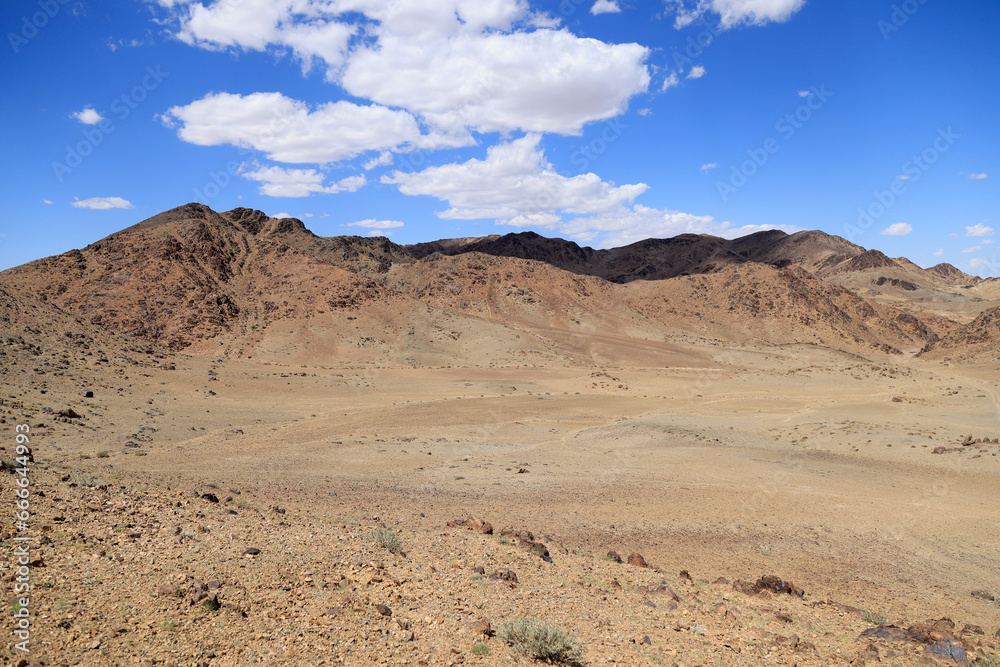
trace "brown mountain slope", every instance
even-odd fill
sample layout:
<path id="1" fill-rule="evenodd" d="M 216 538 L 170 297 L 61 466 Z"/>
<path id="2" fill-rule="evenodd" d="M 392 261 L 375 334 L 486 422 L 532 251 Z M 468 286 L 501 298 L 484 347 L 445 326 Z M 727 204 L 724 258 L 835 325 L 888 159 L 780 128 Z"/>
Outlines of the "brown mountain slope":
<path id="1" fill-rule="evenodd" d="M 0 278 L 6 284 L 109 329 L 196 353 L 288 359 L 332 359 L 357 363 L 420 364 L 447 363 L 504 364 L 528 354 L 532 363 L 592 362 L 595 346 L 581 342 L 586 337 L 613 337 L 618 343 L 601 343 L 605 349 L 630 347 L 622 341 L 663 341 L 680 332 L 765 344 L 814 343 L 844 350 L 893 352 L 921 348 L 936 339 L 932 330 L 912 316 L 867 302 L 796 267 L 784 270 L 748 261 L 745 257 L 782 244 L 796 249 L 798 261 L 819 265 L 845 242 L 818 232 L 789 236 L 769 231 L 734 241 L 697 235 L 642 242 L 610 251 L 598 251 L 527 233 L 451 245 L 454 249 L 480 244 L 497 251 L 519 244 L 521 254 L 548 249 L 541 254 L 582 270 L 574 272 L 554 267 L 553 263 L 470 251 L 450 256 L 434 250 L 418 260 L 388 240 L 353 237 L 319 238 L 295 219 L 276 219 L 246 208 L 220 213 L 193 203 L 161 214 L 84 248 L 8 270 Z M 674 276 L 693 266 L 706 274 L 652 281 L 625 280 L 625 276 Z M 602 263 L 611 280 L 583 274 L 582 267 Z M 808 254 L 814 237 L 826 242 L 823 252 Z M 885 256 L 860 253 L 853 258 Z"/>
<path id="2" fill-rule="evenodd" d="M 920 356 L 928 358 L 980 363 L 1000 362 L 1000 306 L 983 312 L 975 320 L 956 329 L 922 351 Z"/>
<path id="3" fill-rule="evenodd" d="M 933 330 L 917 318 L 900 310 L 866 301 L 848 290 L 826 282 L 797 267 L 778 269 L 768 265 L 746 264 L 739 266 L 729 266 L 713 274 L 683 277 L 661 283 L 637 283 L 629 285 L 631 301 L 644 314 L 671 324 L 693 326 L 704 333 L 729 340 L 775 344 L 809 343 L 843 350 L 898 353 L 903 350 L 915 350 L 938 337 Z"/>
<path id="4" fill-rule="evenodd" d="M 707 235 L 685 234 L 667 239 L 649 239 L 622 247 L 598 250 L 561 239 L 545 238 L 531 231 L 474 238 L 450 239 L 402 247 L 412 257 L 422 258 L 432 254 L 457 255 L 473 252 L 545 262 L 573 273 L 597 276 L 620 284 L 640 280 L 657 280 L 692 274 L 710 273 L 728 265 L 749 262 L 769 264 L 779 267 L 796 266 L 864 296 L 887 299 L 963 301 L 970 297 L 955 287 L 974 284 L 979 280 L 945 264 L 925 270 L 905 259 L 893 260 L 876 250 L 867 250 L 842 238 L 819 231 L 802 231 L 790 235 L 780 230 L 770 230 L 731 240 Z"/>

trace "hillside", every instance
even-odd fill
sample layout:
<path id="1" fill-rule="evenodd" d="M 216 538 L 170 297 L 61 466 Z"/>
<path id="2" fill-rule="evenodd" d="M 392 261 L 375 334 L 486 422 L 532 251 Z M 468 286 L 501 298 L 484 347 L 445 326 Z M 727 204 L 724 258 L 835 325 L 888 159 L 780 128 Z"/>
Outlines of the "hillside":
<path id="1" fill-rule="evenodd" d="M 595 348 L 580 336 L 613 336 L 622 350 L 626 339 L 659 344 L 684 336 L 765 345 L 808 343 L 851 352 L 916 352 L 952 330 L 953 322 L 937 315 L 929 319 L 859 298 L 873 295 L 868 283 L 908 294 L 907 277 L 923 281 L 925 293 L 932 279 L 899 262 L 821 232 L 763 232 L 733 240 L 687 234 L 671 239 L 651 239 L 612 250 L 597 250 L 531 233 L 445 241 L 402 247 L 384 238 L 317 237 L 297 219 L 276 219 L 247 208 L 218 213 L 203 205 L 189 204 L 150 218 L 83 248 L 0 273 L 0 284 L 31 294 L 94 325 L 178 350 L 200 354 L 308 360 L 337 359 L 389 365 L 547 363 L 592 363 Z"/>

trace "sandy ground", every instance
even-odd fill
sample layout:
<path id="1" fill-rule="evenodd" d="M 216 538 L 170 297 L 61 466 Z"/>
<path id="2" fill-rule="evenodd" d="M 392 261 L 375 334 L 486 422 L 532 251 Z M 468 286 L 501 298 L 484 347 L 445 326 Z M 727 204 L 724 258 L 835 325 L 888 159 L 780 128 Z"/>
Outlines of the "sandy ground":
<path id="1" fill-rule="evenodd" d="M 991 368 L 959 368 L 908 360 L 876 361 L 812 348 L 700 350 L 677 356 L 668 367 L 543 368 L 352 369 L 182 357 L 177 371 L 155 371 L 117 380 L 128 389 L 120 394 L 112 382 L 93 399 L 76 399 L 98 429 L 76 435 L 55 432 L 42 446 L 56 462 L 111 477 L 141 474 L 171 482 L 234 485 L 290 504 L 354 516 L 377 517 L 388 525 L 435 527 L 467 515 L 490 517 L 496 525 L 529 525 L 567 547 L 594 553 L 639 551 L 664 571 L 688 570 L 696 577 L 724 576 L 753 579 L 768 571 L 792 580 L 814 597 L 830 596 L 896 619 L 964 618 L 990 628 L 1000 625 L 1000 606 L 969 596 L 972 590 L 1000 591 L 1000 525 L 996 520 L 1000 445 L 960 446 L 964 437 L 998 438 L 998 382 Z M 122 445 L 134 433 L 148 434 L 139 457 Z M 80 459 L 104 449 L 109 457 Z"/>

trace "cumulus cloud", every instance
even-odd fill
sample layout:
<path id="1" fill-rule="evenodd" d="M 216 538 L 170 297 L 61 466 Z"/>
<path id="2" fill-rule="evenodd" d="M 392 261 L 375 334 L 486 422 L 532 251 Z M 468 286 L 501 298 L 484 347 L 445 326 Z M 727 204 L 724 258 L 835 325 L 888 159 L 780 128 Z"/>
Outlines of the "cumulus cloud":
<path id="1" fill-rule="evenodd" d="M 799 90 L 797 95 L 801 98 L 804 98 L 809 97 L 812 93 L 812 91 L 808 90 Z"/>
<path id="2" fill-rule="evenodd" d="M 677 73 L 671 73 L 665 78 L 660 91 L 665 91 L 670 88 L 678 86 L 680 83 Z"/>
<path id="3" fill-rule="evenodd" d="M 708 171 L 716 168 L 719 166 L 718 163 L 706 163 L 706 164 L 701 165 L 700 170 L 704 171 Z"/>
<path id="4" fill-rule="evenodd" d="M 43 204 L 50 205 L 54 203 L 52 201 L 47 199 L 43 199 Z"/>
<path id="5" fill-rule="evenodd" d="M 364 175 L 350 176 L 329 185 L 324 185 L 325 175 L 314 169 L 286 169 L 276 166 L 266 166 L 243 164 L 240 170 L 240 175 L 247 179 L 261 183 L 258 193 L 273 197 L 305 197 L 315 193 L 335 194 L 341 192 L 355 192 L 366 184 L 367 180 Z"/>
<path id="6" fill-rule="evenodd" d="M 591 14 L 596 15 L 610 13 L 620 13 L 621 10 L 618 4 L 615 0 L 597 0 L 592 6 L 590 10 Z"/>
<path id="7" fill-rule="evenodd" d="M 97 210 L 120 209 L 131 209 L 135 207 L 127 200 L 120 197 L 95 197 L 82 200 L 78 199 L 70 203 L 73 207 Z"/>
<path id="8" fill-rule="evenodd" d="M 891 225 L 879 233 L 882 235 L 891 236 L 904 236 L 910 234 L 912 231 L 912 226 L 907 223 L 900 222 Z"/>
<path id="9" fill-rule="evenodd" d="M 76 119 L 85 124 L 92 125 L 99 123 L 104 119 L 100 114 L 91 107 L 87 107 L 82 110 L 71 114 L 71 117 Z"/>
<path id="10" fill-rule="evenodd" d="M 698 79 L 702 77 L 706 74 L 706 67 L 699 65 L 693 67 L 685 78 L 692 79 Z"/>
<path id="11" fill-rule="evenodd" d="M 988 174 L 986 173 L 980 173 L 978 174 L 971 174 L 969 175 L 969 179 L 974 180 L 984 180 L 988 178 Z"/>
<path id="12" fill-rule="evenodd" d="M 966 227 L 966 236 L 971 237 L 985 237 L 994 235 L 995 232 L 993 228 L 980 223 L 975 224 L 977 225 Z"/>
<path id="13" fill-rule="evenodd" d="M 392 153 L 388 151 L 383 151 L 379 156 L 371 159 L 364 163 L 363 167 L 367 172 L 379 166 L 386 166 L 392 164 L 394 160 Z"/>
<path id="14" fill-rule="evenodd" d="M 940 249 L 936 251 L 933 254 L 934 257 L 940 257 L 944 255 L 945 254 L 945 250 L 944 249 Z"/>
<path id="15" fill-rule="evenodd" d="M 911 180 L 911 177 L 907 175 L 900 175 L 895 178 L 898 180 L 906 181 Z"/>
<path id="16" fill-rule="evenodd" d="M 621 115 L 631 97 L 648 89 L 647 48 L 636 44 L 612 44 L 576 36 L 564 29 L 555 29 L 559 21 L 532 11 L 525 0 L 441 0 L 431 3 L 384 0 L 247 0 L 187 5 L 161 0 L 179 26 L 176 37 L 201 48 L 291 49 L 307 68 L 320 59 L 327 65 L 327 78 L 351 94 L 396 109 L 405 109 L 425 122 L 439 141 L 453 146 L 474 144 L 468 129 L 484 132 L 535 131 L 578 135 L 585 124 Z"/>
<path id="17" fill-rule="evenodd" d="M 636 44 L 611 45 L 594 39 L 579 38 L 564 30 L 538 30 L 531 32 L 493 33 L 440 38 L 436 44 L 416 44 L 408 35 L 384 34 L 377 44 L 354 51 L 343 73 L 342 84 L 349 93 L 389 106 L 405 108 L 420 116 L 426 123 L 456 137 L 463 137 L 469 128 L 483 133 L 521 131 L 579 134 L 585 124 L 623 114 L 631 97 L 647 90 L 651 78 L 644 63 L 649 50 Z"/>
<path id="18" fill-rule="evenodd" d="M 420 141 L 420 129 L 415 119 L 409 113 L 376 105 L 360 105 L 345 101 L 327 103 L 310 110 L 307 104 L 275 92 L 261 92 L 244 96 L 227 93 L 212 93 L 185 106 L 171 107 L 162 118 L 167 125 L 179 123 L 178 136 L 188 143 L 205 146 L 229 144 L 262 152 L 274 161 L 290 163 L 327 163 L 350 158 L 370 150 L 395 149 Z"/>
<path id="19" fill-rule="evenodd" d="M 570 177 L 557 174 L 546 160 L 540 146 L 540 136 L 533 134 L 489 148 L 486 159 L 433 167 L 414 173 L 393 172 L 381 178 L 383 183 L 395 184 L 403 194 L 432 196 L 448 203 L 448 209 L 437 214 L 444 219 L 493 219 L 499 224 L 525 228 L 549 229 L 582 242 L 593 242 L 602 247 L 627 244 L 644 238 L 672 236 L 682 233 L 703 233 L 738 236 L 769 227 L 734 227 L 731 223 L 715 221 L 711 216 L 697 216 L 677 211 L 656 209 L 633 203 L 649 187 L 643 183 L 619 186 L 601 180 L 597 175 L 590 173 Z"/>
<path id="20" fill-rule="evenodd" d="M 558 174 L 546 160 L 539 146 L 541 135 L 531 134 L 519 139 L 499 144 L 488 149 L 486 160 L 472 159 L 463 163 L 446 164 L 411 173 L 396 171 L 382 177 L 382 182 L 396 185 L 402 193 L 409 195 L 429 195 L 448 202 L 449 208 L 437 215 L 447 219 L 475 219 L 492 218 L 502 223 L 523 224 L 547 224 L 557 220 L 560 212 L 572 214 L 593 214 L 611 211 L 632 200 L 648 188 L 646 184 L 616 186 L 591 173 L 569 177 Z"/>
<path id="21" fill-rule="evenodd" d="M 983 249 L 982 248 L 979 244 L 975 246 L 963 249 L 961 252 L 965 254 L 976 252 L 977 252 Z"/>
<path id="22" fill-rule="evenodd" d="M 667 7 L 673 7 L 676 12 L 675 27 L 679 29 L 687 26 L 709 13 L 718 15 L 721 27 L 727 29 L 745 25 L 764 25 L 770 22 L 783 22 L 788 20 L 805 5 L 805 0 L 697 0 L 693 3 L 689 0 L 667 0 Z"/>

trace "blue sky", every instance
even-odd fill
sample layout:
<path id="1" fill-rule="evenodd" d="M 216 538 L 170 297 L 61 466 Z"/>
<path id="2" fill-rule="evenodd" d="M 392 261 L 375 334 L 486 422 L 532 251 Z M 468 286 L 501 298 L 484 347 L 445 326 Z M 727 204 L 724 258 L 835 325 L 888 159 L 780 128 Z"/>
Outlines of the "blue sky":
<path id="1" fill-rule="evenodd" d="M 734 237 L 764 228 L 819 229 L 927 266 L 946 261 L 979 276 L 1000 275 L 995 229 L 1000 226 L 998 99 L 1000 95 L 1000 4 L 992 0 L 557 0 L 232 0 L 104 2 L 37 0 L 3 2 L 0 82 L 12 101 L 2 107 L 4 208 L 0 221 L 0 269 L 76 248 L 169 208 L 197 200 L 223 211 L 240 206 L 301 218 L 317 235 L 385 234 L 400 243 L 526 230 L 601 247 L 690 232 Z"/>

